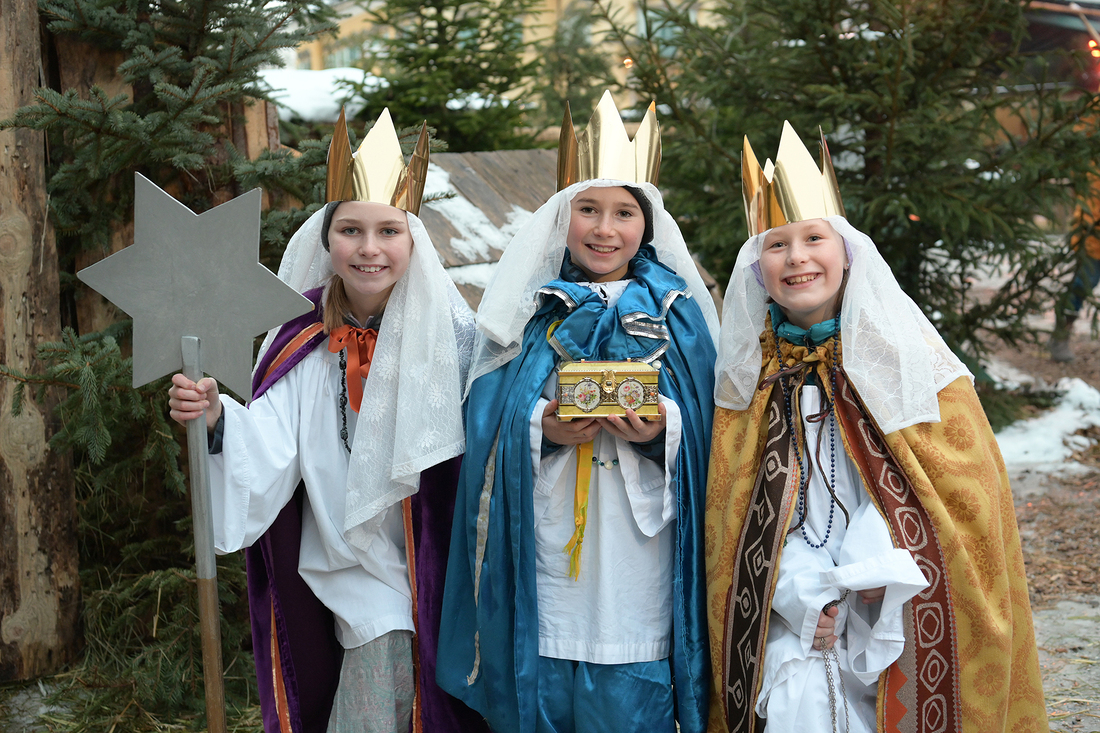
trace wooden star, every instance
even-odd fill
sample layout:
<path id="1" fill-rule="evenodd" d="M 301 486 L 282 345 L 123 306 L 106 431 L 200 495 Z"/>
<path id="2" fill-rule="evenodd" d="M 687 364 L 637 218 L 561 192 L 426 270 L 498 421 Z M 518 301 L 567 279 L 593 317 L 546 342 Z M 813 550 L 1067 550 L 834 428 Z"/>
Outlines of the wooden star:
<path id="1" fill-rule="evenodd" d="M 253 337 L 311 310 L 312 304 L 258 262 L 261 191 L 257 188 L 199 216 L 140 174 L 135 175 L 135 244 L 77 273 L 77 277 L 133 317 L 133 387 L 137 387 L 182 368 L 181 338 L 185 336 L 199 337 L 204 370 L 244 398 L 250 399 Z"/>

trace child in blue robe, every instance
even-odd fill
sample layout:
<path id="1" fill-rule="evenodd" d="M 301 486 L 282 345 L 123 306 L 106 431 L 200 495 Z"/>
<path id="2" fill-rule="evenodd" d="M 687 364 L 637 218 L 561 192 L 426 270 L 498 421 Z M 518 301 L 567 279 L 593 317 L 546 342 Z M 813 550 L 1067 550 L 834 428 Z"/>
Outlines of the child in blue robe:
<path id="1" fill-rule="evenodd" d="M 654 185 L 622 180 L 584 180 L 556 193 L 522 228 L 505 252 L 478 311 L 479 330 L 466 409 L 467 452 L 460 479 L 444 599 L 437 677 L 441 687 L 485 716 L 493 730 L 515 732 L 630 731 L 701 732 L 706 726 L 709 661 L 704 603 L 702 514 L 713 405 L 716 311 L 678 230 Z M 564 362 L 631 359 L 659 367 L 660 418 L 646 423 L 630 410 L 625 417 L 557 420 L 557 368 Z"/>

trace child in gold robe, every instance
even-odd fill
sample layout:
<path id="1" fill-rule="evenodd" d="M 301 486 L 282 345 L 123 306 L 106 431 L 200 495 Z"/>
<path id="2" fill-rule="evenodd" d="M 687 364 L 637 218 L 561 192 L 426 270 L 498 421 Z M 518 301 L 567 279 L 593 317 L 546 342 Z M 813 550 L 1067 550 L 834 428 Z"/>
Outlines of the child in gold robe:
<path id="1" fill-rule="evenodd" d="M 727 291 L 717 367 L 716 408 L 706 507 L 707 589 L 713 672 L 710 728 L 715 731 L 1042 731 L 1047 727 L 1020 542 L 1005 467 L 967 371 L 898 283 L 872 241 L 846 221 L 824 139 L 822 172 L 788 125 L 774 167 L 761 168 L 746 141 L 744 183 L 751 236 L 741 250 Z"/>

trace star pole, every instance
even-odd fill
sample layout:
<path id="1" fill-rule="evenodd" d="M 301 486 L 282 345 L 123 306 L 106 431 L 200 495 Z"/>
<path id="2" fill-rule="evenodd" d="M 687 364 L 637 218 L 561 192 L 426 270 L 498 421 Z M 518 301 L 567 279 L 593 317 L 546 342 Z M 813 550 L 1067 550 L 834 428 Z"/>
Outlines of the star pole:
<path id="1" fill-rule="evenodd" d="M 255 189 L 198 216 L 138 173 L 135 177 L 135 244 L 77 273 L 77 277 L 133 317 L 133 387 L 137 387 L 177 370 L 196 383 L 203 377 L 203 361 L 210 374 L 250 401 L 251 395 L 252 337 L 311 310 L 313 304 L 284 283 L 259 263 L 260 189 Z M 226 733 L 226 723 L 214 535 L 205 416 L 188 422 L 187 427 L 198 599 L 208 732 Z"/>
<path id="2" fill-rule="evenodd" d="M 220 614 L 217 584 L 217 576 L 207 449 L 207 434 L 205 416 L 188 422 L 187 433 L 196 564 L 197 585 L 208 729 L 209 733 L 226 733 L 224 686 L 220 629 Z M 193 336 L 182 336 L 181 343 L 184 376 L 197 383 L 202 377 L 200 340 Z"/>

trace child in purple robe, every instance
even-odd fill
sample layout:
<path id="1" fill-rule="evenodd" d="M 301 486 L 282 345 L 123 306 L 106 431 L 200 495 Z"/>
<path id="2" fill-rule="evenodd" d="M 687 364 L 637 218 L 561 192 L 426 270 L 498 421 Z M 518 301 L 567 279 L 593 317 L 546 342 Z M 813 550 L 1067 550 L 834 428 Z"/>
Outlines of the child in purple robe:
<path id="1" fill-rule="evenodd" d="M 407 170 L 386 111 L 352 157 L 340 122 L 330 150 L 328 204 L 313 214 L 289 242 L 278 275 L 317 304 L 314 310 L 267 336 L 254 376 L 254 400 L 248 409 L 219 392 L 213 378 L 193 382 L 177 374 L 169 391 L 173 418 L 180 422 L 205 417 L 210 436 L 215 541 L 219 553 L 248 548 L 249 595 L 260 696 L 267 733 L 343 732 L 468 731 L 483 728 L 480 718 L 438 689 L 434 681 L 435 640 L 458 463 L 464 444 L 460 404 L 473 329 L 472 314 L 445 273 L 417 213 L 426 169 L 426 132 Z"/>

